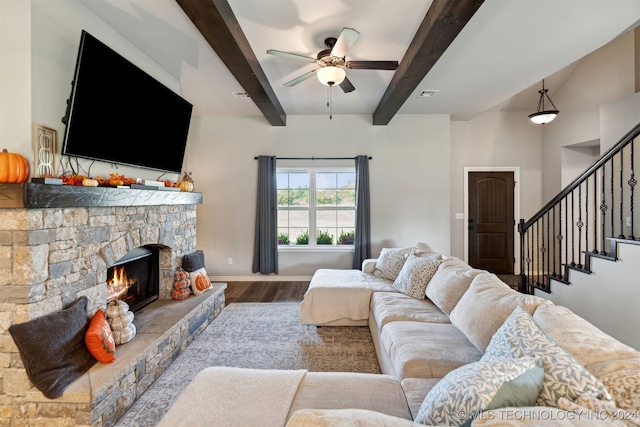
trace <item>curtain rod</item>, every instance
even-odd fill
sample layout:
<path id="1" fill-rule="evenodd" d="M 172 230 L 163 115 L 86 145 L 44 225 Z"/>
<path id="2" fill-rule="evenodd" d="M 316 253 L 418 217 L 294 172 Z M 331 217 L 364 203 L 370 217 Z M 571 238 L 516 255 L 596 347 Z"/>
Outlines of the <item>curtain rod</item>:
<path id="1" fill-rule="evenodd" d="M 276 157 L 276 160 L 355 160 L 356 157 Z M 368 160 L 372 160 L 372 156 L 368 156 Z M 258 155 L 253 159 L 259 159 Z"/>

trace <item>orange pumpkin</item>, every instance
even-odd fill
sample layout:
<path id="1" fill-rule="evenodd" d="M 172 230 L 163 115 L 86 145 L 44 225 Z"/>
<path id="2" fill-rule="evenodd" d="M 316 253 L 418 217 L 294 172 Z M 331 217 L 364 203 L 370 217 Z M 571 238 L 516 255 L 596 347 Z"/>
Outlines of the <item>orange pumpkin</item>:
<path id="1" fill-rule="evenodd" d="M 195 285 L 196 289 L 202 292 L 203 291 L 207 289 L 211 286 L 211 283 L 209 279 L 206 274 L 202 273 L 201 273 L 199 274 L 198 274 L 195 280 Z"/>
<path id="2" fill-rule="evenodd" d="M 177 300 L 183 300 L 190 296 L 191 291 L 190 288 L 185 288 L 183 289 L 174 289 L 172 292 L 172 299 Z"/>
<path id="3" fill-rule="evenodd" d="M 0 154 L 0 183 L 22 183 L 27 181 L 29 170 L 29 165 L 26 159 L 21 155 L 14 153 L 9 153 L 6 148 Z"/>

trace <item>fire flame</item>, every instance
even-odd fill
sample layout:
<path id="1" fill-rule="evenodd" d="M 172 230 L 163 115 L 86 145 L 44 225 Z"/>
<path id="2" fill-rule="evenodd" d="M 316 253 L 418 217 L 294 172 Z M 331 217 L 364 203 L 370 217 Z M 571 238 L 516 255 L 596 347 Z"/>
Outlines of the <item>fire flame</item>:
<path id="1" fill-rule="evenodd" d="M 108 301 L 117 300 L 126 295 L 128 290 L 133 283 L 134 285 L 134 281 L 130 281 L 127 277 L 126 271 L 123 266 L 116 266 L 113 270 L 113 275 L 112 279 L 107 282 L 108 295 Z"/>

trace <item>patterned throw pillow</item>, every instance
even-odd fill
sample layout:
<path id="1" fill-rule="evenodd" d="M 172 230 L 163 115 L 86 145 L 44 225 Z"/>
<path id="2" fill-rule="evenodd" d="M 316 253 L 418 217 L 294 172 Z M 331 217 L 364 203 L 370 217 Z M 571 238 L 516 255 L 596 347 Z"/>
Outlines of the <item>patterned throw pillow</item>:
<path id="1" fill-rule="evenodd" d="M 604 385 L 575 359 L 571 354 L 567 352 L 541 330 L 534 321 L 531 315 L 518 306 L 494 335 L 481 360 L 484 361 L 496 358 L 533 356 L 541 358 L 545 370 L 543 386 L 536 403 L 540 406 L 547 406 L 558 407 L 557 401 L 563 397 L 573 401 L 585 393 L 607 400 L 613 400 Z"/>
<path id="2" fill-rule="evenodd" d="M 544 373 L 539 360 L 532 357 L 515 358 L 503 358 L 476 362 L 465 365 L 450 372 L 432 388 L 425 398 L 414 421 L 418 423 L 431 425 L 468 426 L 481 411 L 509 406 L 530 406 L 535 402 L 542 385 L 542 381 Z"/>
<path id="3" fill-rule="evenodd" d="M 402 268 L 406 260 L 407 256 L 414 253 L 416 247 L 408 247 L 406 248 L 383 248 L 376 262 L 375 270 L 373 274 L 378 277 L 393 281 L 396 279 Z"/>
<path id="4" fill-rule="evenodd" d="M 417 299 L 426 299 L 425 291 L 429 282 L 437 270 L 441 261 L 437 256 L 433 256 L 424 258 L 412 254 L 408 257 L 393 284 L 394 287 L 397 291 Z"/>
<path id="5" fill-rule="evenodd" d="M 192 292 L 197 296 L 211 288 L 211 283 L 207 273 L 204 267 L 189 273 L 191 284 Z"/>
<path id="6" fill-rule="evenodd" d="M 115 350 L 116 350 L 114 338 L 111 328 L 103 311 L 98 309 L 90 321 L 88 329 L 85 335 L 85 342 L 91 354 L 100 362 L 104 364 L 111 363 L 116 360 Z"/>

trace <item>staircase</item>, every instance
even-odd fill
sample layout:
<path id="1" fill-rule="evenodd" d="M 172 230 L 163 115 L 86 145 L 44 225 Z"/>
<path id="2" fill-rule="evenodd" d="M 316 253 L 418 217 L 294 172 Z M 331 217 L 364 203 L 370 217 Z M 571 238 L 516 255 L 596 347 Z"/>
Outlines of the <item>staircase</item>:
<path id="1" fill-rule="evenodd" d="M 540 294 L 558 305 L 565 306 L 619 340 L 640 350 L 640 312 L 637 308 L 640 300 L 640 209 L 638 198 L 634 193 L 637 180 L 634 173 L 640 162 L 635 154 L 636 147 L 640 142 L 640 122 L 608 151 L 581 174 L 528 221 L 521 220 L 518 227 L 520 238 L 520 273 L 518 277 L 518 290 L 523 293 Z"/>
<path id="2" fill-rule="evenodd" d="M 640 162 L 634 152 L 640 140 L 640 122 L 616 144 L 580 175 L 528 221 L 521 220 L 518 227 L 520 238 L 520 272 L 518 280 L 518 291 L 531 294 L 536 290 L 551 293 L 551 285 L 570 284 L 570 270 L 590 275 L 593 257 L 616 262 L 618 258 L 618 249 L 621 244 L 640 245 L 640 208 L 638 200 L 633 193 L 638 182 L 634 172 Z"/>

